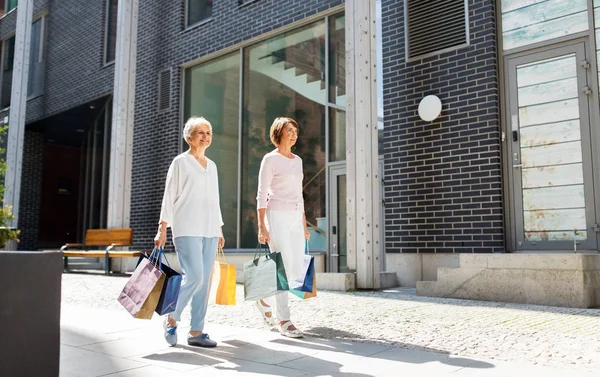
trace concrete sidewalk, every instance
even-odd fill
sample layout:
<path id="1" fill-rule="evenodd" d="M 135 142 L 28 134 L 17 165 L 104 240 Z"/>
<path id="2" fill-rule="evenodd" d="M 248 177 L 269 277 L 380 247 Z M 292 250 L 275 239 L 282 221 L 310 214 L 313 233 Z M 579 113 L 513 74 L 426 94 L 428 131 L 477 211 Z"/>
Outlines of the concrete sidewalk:
<path id="1" fill-rule="evenodd" d="M 515 377 L 537 375 L 552 376 L 587 377 L 598 376 L 597 372 L 540 366 L 454 356 L 437 352 L 398 348 L 391 345 L 355 342 L 309 337 L 298 340 L 289 339 L 272 330 L 208 324 L 206 330 L 220 345 L 215 349 L 205 349 L 186 346 L 185 338 L 188 328 L 179 326 L 180 345 L 173 348 L 167 346 L 162 337 L 161 317 L 156 316 L 151 320 L 139 320 L 131 318 L 127 312 L 65 304 L 62 309 L 61 332 L 61 377 L 107 376 L 131 377 L 176 376 L 301 376 L 444 376 L 462 377 L 473 376 L 508 376 Z"/>

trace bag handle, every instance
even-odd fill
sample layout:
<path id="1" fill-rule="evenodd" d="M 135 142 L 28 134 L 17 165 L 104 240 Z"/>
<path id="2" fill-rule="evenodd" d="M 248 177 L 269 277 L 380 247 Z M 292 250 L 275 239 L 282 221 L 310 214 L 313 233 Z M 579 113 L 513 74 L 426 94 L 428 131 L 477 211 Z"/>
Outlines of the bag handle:
<path id="1" fill-rule="evenodd" d="M 257 246 L 256 251 L 254 255 L 253 260 L 256 261 L 258 260 L 257 256 L 262 252 L 264 251 L 264 254 L 267 259 L 270 259 L 270 250 L 268 244 L 260 244 L 260 242 Z M 257 264 L 257 262 L 254 263 Z"/>
<path id="2" fill-rule="evenodd" d="M 170 264 L 166 255 L 163 248 L 159 248 L 155 247 L 149 257 L 150 262 L 154 265 L 160 270 L 162 271 L 162 261 L 164 260 L 166 265 L 170 268 Z"/>
<path id="3" fill-rule="evenodd" d="M 221 260 L 226 264 L 227 262 L 225 256 L 225 254 L 222 247 L 218 247 L 217 252 L 217 256 L 216 260 L 220 262 Z"/>
<path id="4" fill-rule="evenodd" d="M 310 254 L 309 243 L 309 241 L 307 240 L 305 240 L 305 254 L 308 255 Z"/>

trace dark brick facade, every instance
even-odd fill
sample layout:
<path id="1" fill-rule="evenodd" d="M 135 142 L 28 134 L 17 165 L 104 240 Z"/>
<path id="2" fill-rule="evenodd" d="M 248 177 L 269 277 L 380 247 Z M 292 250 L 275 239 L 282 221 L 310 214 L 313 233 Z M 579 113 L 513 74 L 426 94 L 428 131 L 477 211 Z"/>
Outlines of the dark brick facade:
<path id="1" fill-rule="evenodd" d="M 21 179 L 20 206 L 18 220 L 18 228 L 20 231 L 18 250 L 35 250 L 39 235 L 39 222 L 41 202 L 43 159 L 44 138 L 42 133 L 37 132 L 25 132 L 24 144 L 23 165 Z"/>
<path id="2" fill-rule="evenodd" d="M 180 93 L 182 76 L 180 66 L 185 63 L 295 22 L 343 3 L 343 0 L 260 0 L 243 7 L 238 7 L 238 0 L 225 0 L 215 1 L 210 22 L 184 30 L 185 9 L 183 1 L 172 3 L 156 0 L 140 2 L 139 15 L 137 73 L 131 208 L 131 225 L 134 229 L 134 243 L 140 247 L 148 247 L 156 232 L 166 172 L 171 161 L 179 152 L 181 141 L 180 133 L 182 126 L 180 119 L 182 100 Z M 172 68 L 171 106 L 169 111 L 157 112 L 158 72 L 168 68 Z"/>
<path id="3" fill-rule="evenodd" d="M 470 46 L 436 56 L 410 62 L 405 61 L 404 8 L 402 0 L 382 0 L 383 26 L 383 61 L 385 126 L 384 135 L 385 163 L 385 243 L 387 252 L 425 252 L 429 253 L 456 252 L 496 252 L 504 249 L 499 110 L 495 0 L 469 0 Z M 442 116 L 433 123 L 421 121 L 417 112 L 419 101 L 428 94 L 435 94 L 443 101 Z"/>

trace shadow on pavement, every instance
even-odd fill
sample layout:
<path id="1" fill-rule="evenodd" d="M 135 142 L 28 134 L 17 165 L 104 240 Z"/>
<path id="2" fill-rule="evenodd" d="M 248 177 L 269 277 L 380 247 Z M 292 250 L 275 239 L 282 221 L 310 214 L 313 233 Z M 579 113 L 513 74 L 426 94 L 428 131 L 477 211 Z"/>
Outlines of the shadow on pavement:
<path id="1" fill-rule="evenodd" d="M 394 353 L 394 357 L 386 357 L 386 354 L 379 352 L 369 355 L 369 359 L 377 359 L 377 358 L 410 363 L 419 363 L 438 362 L 449 365 L 462 367 L 477 368 L 482 369 L 495 367 L 494 365 L 487 362 L 460 357 L 454 357 L 445 351 L 400 342 L 380 341 L 344 331 L 327 327 L 316 327 L 305 330 L 305 334 L 310 335 L 310 338 L 305 338 L 308 342 L 302 342 L 292 341 L 285 339 L 278 339 L 273 342 L 298 346 L 299 342 L 304 347 L 319 350 L 324 350 L 331 351 L 331 347 L 330 342 L 325 338 L 333 338 L 350 342 L 376 344 L 384 345 L 393 348 L 399 351 Z M 337 352 L 352 353 L 351 349 L 336 351 Z M 406 351 L 404 354 L 400 351 Z M 415 356 L 418 351 L 418 357 Z"/>
<path id="2" fill-rule="evenodd" d="M 347 377 L 373 377 L 368 374 L 342 372 L 344 365 L 339 363 L 321 359 L 304 353 L 276 350 L 255 344 L 233 339 L 221 342 L 223 346 L 211 349 L 205 349 L 194 347 L 180 346 L 195 353 L 209 354 L 226 359 L 234 365 L 214 365 L 215 369 L 248 373 L 254 373 L 260 375 L 264 374 L 293 377 L 298 375 L 302 372 L 314 373 L 320 375 L 331 375 Z M 301 347 L 301 343 L 296 343 L 292 346 Z"/>

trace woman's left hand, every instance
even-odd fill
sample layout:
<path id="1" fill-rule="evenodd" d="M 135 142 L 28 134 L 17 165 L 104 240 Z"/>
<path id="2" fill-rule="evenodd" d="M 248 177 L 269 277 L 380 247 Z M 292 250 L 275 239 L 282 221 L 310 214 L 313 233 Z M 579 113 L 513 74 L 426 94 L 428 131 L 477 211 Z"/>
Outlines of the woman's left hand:
<path id="1" fill-rule="evenodd" d="M 225 243 L 225 240 L 223 236 L 220 236 L 218 242 L 218 246 L 219 248 L 223 248 Z"/>
<path id="2" fill-rule="evenodd" d="M 305 226 L 304 231 L 305 240 L 309 240 L 310 238 L 310 232 L 308 231 L 308 227 L 307 229 Z"/>

